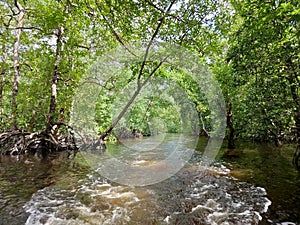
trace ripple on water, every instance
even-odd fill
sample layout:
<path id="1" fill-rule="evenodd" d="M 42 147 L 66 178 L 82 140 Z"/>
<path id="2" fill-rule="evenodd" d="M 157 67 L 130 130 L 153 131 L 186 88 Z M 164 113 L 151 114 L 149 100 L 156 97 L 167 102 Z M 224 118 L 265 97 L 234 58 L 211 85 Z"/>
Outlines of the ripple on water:
<path id="1" fill-rule="evenodd" d="M 206 171 L 202 169 L 201 171 L 194 167 L 186 169 L 189 172 L 180 172 L 177 179 L 166 181 L 158 187 L 162 193 L 159 200 L 164 209 L 162 215 L 166 224 L 199 224 L 222 225 L 257 225 L 262 218 L 262 214 L 268 211 L 271 202 L 266 196 L 267 194 L 264 188 L 254 186 L 248 183 L 239 181 L 224 175 L 224 172 L 218 169 L 210 168 Z M 171 190 L 164 187 L 172 187 Z M 217 175 L 218 173 L 222 176 Z"/>
<path id="2" fill-rule="evenodd" d="M 261 214 L 266 212 L 271 203 L 266 197 L 266 190 L 244 182 L 240 182 L 222 174 L 218 169 L 210 168 L 210 172 L 202 172 L 186 167 L 173 177 L 161 183 L 149 186 L 137 188 L 112 184 L 100 178 L 96 178 L 91 175 L 85 180 L 80 181 L 76 190 L 63 190 L 53 187 L 47 187 L 35 193 L 32 198 L 24 207 L 29 214 L 26 224 L 30 225 L 49 224 L 47 225 L 67 224 L 82 225 L 86 224 L 91 225 L 96 224 L 107 225 L 128 224 L 132 225 L 149 224 L 184 224 L 235 225 L 256 225 L 261 219 Z"/>
<path id="3" fill-rule="evenodd" d="M 76 225 L 89 224 L 87 225 L 96 224 L 110 225 L 113 224 L 125 224 L 131 221 L 130 215 L 135 209 L 139 207 L 140 198 L 146 198 L 146 197 L 150 191 L 140 191 L 136 189 L 124 186 L 114 185 L 97 180 L 92 183 L 90 182 L 80 185 L 76 191 L 66 190 L 62 190 L 52 187 L 45 188 L 35 193 L 32 198 L 24 207 L 26 211 L 30 214 L 26 222 L 27 225 L 51 224 L 72 224 Z"/>

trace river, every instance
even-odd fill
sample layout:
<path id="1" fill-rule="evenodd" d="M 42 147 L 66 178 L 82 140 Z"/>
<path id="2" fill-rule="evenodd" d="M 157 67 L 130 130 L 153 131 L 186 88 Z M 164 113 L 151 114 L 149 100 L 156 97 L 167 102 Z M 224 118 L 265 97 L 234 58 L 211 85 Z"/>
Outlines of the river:
<path id="1" fill-rule="evenodd" d="M 74 159 L 68 159 L 65 153 L 52 154 L 45 158 L 34 156 L 1 157 L 0 166 L 0 225 L 16 225 L 63 224 L 78 225 L 91 224 L 116 225 L 120 224 L 141 225 L 147 224 L 152 225 L 178 224 L 182 225 L 203 224 L 215 225 L 280 224 L 285 225 L 300 224 L 300 183 L 299 174 L 290 163 L 293 153 L 292 146 L 277 148 L 267 144 L 238 143 L 238 148 L 228 153 L 225 147 L 221 148 L 214 163 L 209 166 L 204 162 L 203 153 L 207 140 L 202 138 L 189 137 L 177 147 L 182 152 L 191 148 L 190 143 L 197 141 L 197 146 L 191 157 L 180 170 L 167 179 L 148 185 L 137 186 L 120 184 L 104 177 L 102 173 L 97 172 L 97 166 L 91 165 L 90 158 L 96 158 L 100 166 L 105 164 L 104 160 L 108 156 L 113 156 L 126 162 L 131 159 L 138 165 L 147 165 L 156 164 L 158 157 L 167 156 L 174 147 L 173 143 L 177 138 L 175 134 L 165 138 L 157 145 L 157 139 L 151 138 L 128 141 L 118 144 L 109 144 L 105 154 L 101 155 L 90 152 L 79 152 Z M 138 155 L 129 150 L 133 145 L 144 146 Z M 158 166 L 157 173 L 166 168 Z M 156 147 L 147 149 L 146 145 L 152 145 Z"/>

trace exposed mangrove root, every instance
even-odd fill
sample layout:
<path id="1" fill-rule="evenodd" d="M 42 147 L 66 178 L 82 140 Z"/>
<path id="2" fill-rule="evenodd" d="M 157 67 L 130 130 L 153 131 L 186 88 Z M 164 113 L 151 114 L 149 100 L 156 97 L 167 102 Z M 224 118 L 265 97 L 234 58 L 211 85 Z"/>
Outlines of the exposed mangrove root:
<path id="1" fill-rule="evenodd" d="M 67 151 L 70 155 L 71 153 L 75 154 L 78 150 L 77 148 L 73 131 L 71 127 L 63 123 L 57 123 L 52 126 L 51 132 L 48 133 L 44 131 L 38 132 L 27 132 L 23 130 L 18 130 L 3 132 L 0 136 L 0 153 L 3 155 L 18 155 L 28 153 L 34 154 L 36 153 L 40 154 L 44 154 L 57 151 Z M 63 126 L 66 131 L 64 135 L 58 135 L 57 130 L 62 128 Z"/>
<path id="2" fill-rule="evenodd" d="M 87 151 L 91 150 L 93 151 L 97 151 L 101 153 L 104 153 L 105 152 L 107 148 L 106 145 L 103 140 L 99 139 L 95 139 L 97 140 L 92 140 L 88 142 L 85 142 L 81 144 L 80 149 L 82 151 Z"/>

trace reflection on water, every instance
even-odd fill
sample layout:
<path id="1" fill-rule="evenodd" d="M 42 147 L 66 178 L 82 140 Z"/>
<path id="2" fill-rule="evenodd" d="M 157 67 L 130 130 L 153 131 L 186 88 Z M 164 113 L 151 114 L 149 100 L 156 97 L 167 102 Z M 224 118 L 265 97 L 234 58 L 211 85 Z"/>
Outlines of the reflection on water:
<path id="1" fill-rule="evenodd" d="M 262 153 L 256 149 L 245 149 L 226 161 L 231 163 L 220 162 L 210 167 L 206 167 L 199 151 L 194 153 L 193 158 L 175 175 L 170 178 L 159 183 L 142 187 L 132 187 L 110 182 L 91 169 L 80 153 L 74 160 L 67 160 L 61 155 L 41 161 L 37 158 L 23 158 L 11 163 L 11 158 L 1 158 L 0 169 L 1 173 L 0 184 L 0 224 L 26 224 L 30 225 L 47 224 L 84 224 L 88 225 L 93 224 L 115 225 L 122 224 L 139 225 L 143 224 L 156 225 L 178 224 L 182 225 L 199 224 L 231 225 L 282 224 L 289 221 L 293 224 L 297 223 L 295 216 L 292 221 L 287 217 L 283 217 L 281 221 L 274 222 L 270 211 L 276 202 L 278 196 L 262 183 L 260 187 L 254 184 L 259 183 L 253 178 L 259 174 L 263 178 L 264 171 L 256 170 L 255 158 Z M 114 145 L 109 153 L 117 155 L 121 159 L 123 154 L 125 159 L 128 160 L 128 152 L 122 151 L 123 145 Z M 155 162 L 150 152 L 144 153 L 149 154 L 146 158 L 134 159 L 133 162 L 148 165 Z M 255 156 L 242 160 L 243 154 L 248 154 L 252 151 L 256 151 Z M 205 139 L 199 141 L 200 151 L 205 145 Z M 281 207 L 290 206 L 286 203 L 280 201 Z M 273 182 L 279 186 L 279 182 L 274 178 Z M 266 182 L 270 181 L 270 177 L 265 177 Z M 292 181 L 287 187 L 293 187 Z M 274 161 L 273 164 L 280 163 Z M 273 187 L 277 185 L 269 184 Z"/>
<path id="2" fill-rule="evenodd" d="M 300 174 L 292 165 L 292 159 L 295 147 L 287 145 L 281 148 L 276 148 L 269 144 L 239 143 L 240 148 L 236 149 L 222 158 L 226 162 L 226 166 L 231 170 L 230 175 L 234 176 L 241 180 L 252 183 L 265 188 L 272 203 L 267 213 L 264 217 L 261 223 L 262 225 L 269 224 L 281 224 L 288 225 L 295 224 L 300 224 Z M 294 223 L 289 223 L 290 220 Z"/>
<path id="3" fill-rule="evenodd" d="M 93 155 L 92 158 L 85 154 L 85 158 L 93 168 L 103 176 L 115 182 L 126 185 L 133 186 L 145 186 L 160 182 L 170 177 L 178 172 L 189 160 L 192 156 L 197 144 L 195 137 L 189 137 L 182 134 L 175 134 L 171 135 L 165 135 L 163 141 L 161 138 L 153 137 L 148 137 L 135 141 L 130 145 L 128 141 L 125 145 L 112 145 L 108 146 L 108 150 L 105 155 L 97 156 Z M 146 148 L 142 148 L 145 144 Z M 156 142 L 160 141 L 159 144 Z"/>
<path id="4" fill-rule="evenodd" d="M 8 156 L 0 156 L 0 225 L 18 225 L 23 224 L 26 222 L 28 215 L 24 210 L 23 206 L 24 206 L 26 202 L 30 200 L 33 194 L 39 190 L 52 185 L 58 184 L 62 187 L 69 187 L 71 183 L 76 183 L 79 178 L 85 177 L 89 170 L 84 165 L 80 165 L 74 161 L 66 161 L 66 155 L 62 154 L 56 155 L 43 159 L 37 157 L 23 156 L 10 157 Z"/>

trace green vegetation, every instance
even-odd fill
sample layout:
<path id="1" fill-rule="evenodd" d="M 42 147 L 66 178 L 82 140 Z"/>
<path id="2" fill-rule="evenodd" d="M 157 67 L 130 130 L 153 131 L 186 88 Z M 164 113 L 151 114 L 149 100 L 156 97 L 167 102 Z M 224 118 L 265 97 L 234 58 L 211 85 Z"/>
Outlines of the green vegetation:
<path id="1" fill-rule="evenodd" d="M 145 0 L 96 1 L 62 0 L 20 1 L 18 0 L 0 1 L 0 46 L 1 50 L 0 67 L 0 130 L 2 134 L 0 138 L 2 152 L 7 154 L 20 153 L 33 146 L 31 139 L 46 140 L 57 148 L 62 148 L 60 136 L 64 133 L 70 139 L 68 123 L 71 115 L 72 101 L 80 83 L 96 66 L 97 59 L 117 46 L 121 46 L 128 51 L 128 55 L 134 54 L 129 42 L 143 40 L 146 46 L 140 62 L 130 62 L 123 71 L 106 81 L 95 101 L 96 109 L 95 118 L 100 140 L 113 139 L 116 134 L 120 137 L 132 135 L 153 135 L 160 132 L 179 132 L 184 131 L 199 135 L 209 135 L 213 130 L 211 113 L 208 106 L 207 97 L 192 78 L 184 71 L 166 63 L 167 58 L 148 63 L 149 51 L 158 41 L 183 47 L 196 54 L 199 61 L 210 68 L 220 85 L 228 107 L 223 110 L 227 120 L 230 148 L 234 147 L 234 138 L 259 141 L 271 141 L 280 146 L 285 142 L 294 142 L 298 144 L 296 155 L 299 159 L 300 116 L 299 81 L 300 6 L 297 0 L 267 2 L 242 0 L 238 1 L 178 0 L 149 1 Z M 185 123 L 180 110 L 180 106 L 191 103 L 196 112 L 198 120 Z M 127 100 L 120 98 L 120 94 L 130 87 L 132 94 L 129 98 L 127 106 L 117 105 Z M 181 98 L 172 91 L 177 87 L 184 90 L 187 96 Z M 150 81 L 157 79 L 157 86 L 150 90 L 146 88 Z M 159 87 L 164 86 L 173 87 L 166 95 Z M 156 89 L 157 95 L 146 94 Z M 142 93 L 145 98 L 137 97 Z M 160 79 L 169 81 L 164 83 Z M 21 136 L 24 140 L 21 145 Z"/>

